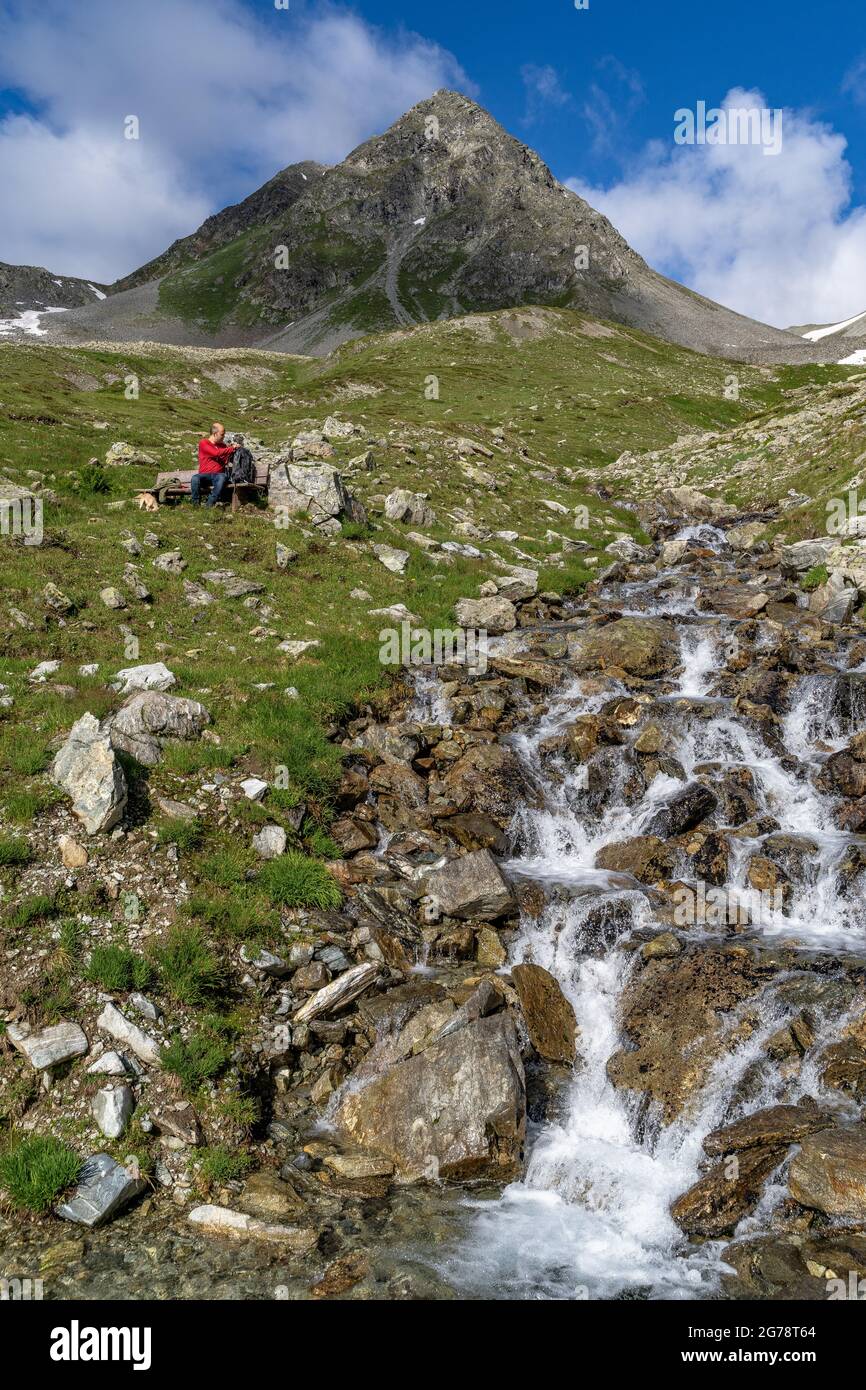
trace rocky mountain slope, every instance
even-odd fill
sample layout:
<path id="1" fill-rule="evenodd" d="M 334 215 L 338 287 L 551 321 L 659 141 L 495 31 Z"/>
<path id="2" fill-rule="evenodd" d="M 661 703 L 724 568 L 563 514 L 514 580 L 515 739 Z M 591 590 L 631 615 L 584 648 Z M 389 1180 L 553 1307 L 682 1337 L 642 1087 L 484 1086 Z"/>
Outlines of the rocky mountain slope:
<path id="1" fill-rule="evenodd" d="M 26 311 L 40 311 L 50 306 L 67 309 L 96 303 L 105 298 L 107 286 L 71 277 L 58 276 L 41 267 L 21 266 L 0 263 L 0 318 L 12 319 Z"/>
<path id="2" fill-rule="evenodd" d="M 261 344 L 284 351 L 321 354 L 362 333 L 518 305 L 570 306 L 707 353 L 763 362 L 833 360 L 821 346 L 744 318 L 653 272 L 602 215 L 557 181 L 536 153 L 509 135 L 484 109 L 458 93 L 441 90 L 406 113 L 384 134 L 367 141 L 332 169 L 294 165 L 243 203 L 208 220 L 200 230 L 115 286 L 107 304 L 69 316 L 56 330 L 69 340 L 157 340 L 181 343 Z"/>

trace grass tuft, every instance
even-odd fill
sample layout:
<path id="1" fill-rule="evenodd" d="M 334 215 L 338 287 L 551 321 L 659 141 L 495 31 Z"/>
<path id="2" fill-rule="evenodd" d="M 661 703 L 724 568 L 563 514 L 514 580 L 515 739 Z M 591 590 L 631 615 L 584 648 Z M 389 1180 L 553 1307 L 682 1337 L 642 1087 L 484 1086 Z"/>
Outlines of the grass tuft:
<path id="1" fill-rule="evenodd" d="M 50 1136 L 30 1135 L 13 1141 L 0 1156 L 0 1185 L 14 1208 L 39 1214 L 45 1212 L 55 1203 L 59 1196 L 76 1182 L 81 1168 L 81 1159 L 66 1144 Z"/>
<path id="2" fill-rule="evenodd" d="M 322 861 L 311 858 L 299 852 L 291 851 L 265 864 L 258 878 L 273 902 L 282 906 L 327 909 L 339 907 L 342 901 L 342 892 Z"/>

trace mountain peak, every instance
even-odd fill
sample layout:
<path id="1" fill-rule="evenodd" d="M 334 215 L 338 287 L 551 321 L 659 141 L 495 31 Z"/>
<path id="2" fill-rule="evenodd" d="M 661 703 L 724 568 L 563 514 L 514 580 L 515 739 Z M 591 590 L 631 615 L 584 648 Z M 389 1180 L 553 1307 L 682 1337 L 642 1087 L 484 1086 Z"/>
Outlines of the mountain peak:
<path id="1" fill-rule="evenodd" d="M 208 219 L 200 229 L 112 288 L 135 293 L 129 301 L 114 292 L 109 305 L 68 316 L 62 331 L 78 322 L 89 337 L 109 322 L 103 336 L 149 336 L 162 332 L 172 341 L 261 344 L 294 352 L 322 354 L 360 334 L 485 311 L 529 305 L 567 307 L 636 327 L 685 346 L 749 360 L 797 360 L 811 345 L 721 308 L 653 272 L 603 215 L 561 184 L 536 152 L 505 130 L 489 112 L 466 94 L 443 87 L 415 105 L 379 135 L 371 136 L 333 168 L 305 162 L 287 167 L 244 201 Z"/>

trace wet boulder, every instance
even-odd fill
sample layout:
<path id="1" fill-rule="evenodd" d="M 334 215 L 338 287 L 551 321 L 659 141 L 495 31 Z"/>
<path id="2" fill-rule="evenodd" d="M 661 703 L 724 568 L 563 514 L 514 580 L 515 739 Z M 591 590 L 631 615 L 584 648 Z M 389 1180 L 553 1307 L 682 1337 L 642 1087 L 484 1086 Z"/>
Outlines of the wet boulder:
<path id="1" fill-rule="evenodd" d="M 427 874 L 423 881 L 425 892 L 436 901 L 444 915 L 464 919 L 494 920 L 514 910 L 515 902 L 512 890 L 489 851 L 481 849 L 450 861 Z"/>
<path id="2" fill-rule="evenodd" d="M 808 1135 L 827 1127 L 830 1122 L 828 1112 L 812 1104 L 779 1105 L 757 1110 L 737 1121 L 708 1133 L 703 1142 L 704 1152 L 711 1156 L 724 1156 L 757 1147 L 785 1148 L 794 1143 L 799 1143 Z"/>
<path id="3" fill-rule="evenodd" d="M 671 1216 L 687 1235 L 715 1238 L 733 1231 L 740 1221 L 754 1210 L 761 1196 L 765 1180 L 783 1160 L 788 1149 L 783 1145 L 751 1147 L 738 1154 L 734 1160 L 726 1158 L 717 1163 L 671 1206 Z"/>
<path id="4" fill-rule="evenodd" d="M 608 624 L 569 636 L 572 664 L 579 673 L 617 668 L 637 677 L 650 678 L 670 673 L 680 665 L 680 650 L 675 628 L 667 620 L 626 617 L 618 619 Z"/>
<path id="5" fill-rule="evenodd" d="M 450 815 L 472 810 L 488 816 L 504 828 L 509 824 L 519 799 L 525 790 L 520 761 L 513 750 L 498 743 L 481 743 L 471 747 L 452 764 L 441 780 L 430 790 L 430 808 L 433 815 Z"/>
<path id="6" fill-rule="evenodd" d="M 639 836 L 603 846 L 596 856 L 596 867 L 630 875 L 643 883 L 652 885 L 669 879 L 674 871 L 675 853 L 659 836 Z"/>
<path id="7" fill-rule="evenodd" d="M 715 1061 L 731 1049 L 749 1026 L 736 1023 L 733 1011 L 761 988 L 761 981 L 749 956 L 738 951 L 715 948 L 691 950 L 673 959 L 652 960 L 628 986 L 622 1000 L 622 1027 L 628 1046 L 608 1059 L 608 1075 L 614 1086 L 643 1093 L 660 1103 L 666 1124 L 673 1120 L 702 1088 Z"/>
<path id="8" fill-rule="evenodd" d="M 789 1190 L 793 1198 L 804 1206 L 817 1210 L 829 1216 L 862 1221 L 866 1218 L 866 1126 L 860 1124 L 847 1129 L 826 1129 L 804 1138 L 800 1151 L 792 1161 L 789 1174 Z"/>
<path id="9" fill-rule="evenodd" d="M 840 795 L 853 800 L 858 800 L 866 795 L 866 763 L 852 755 L 851 749 L 845 749 L 833 754 L 826 760 L 817 779 L 820 786 L 832 794 Z"/>
<path id="10" fill-rule="evenodd" d="M 851 1096 L 859 1103 L 866 1101 L 866 1048 L 853 1037 L 828 1045 L 821 1053 L 819 1059 L 821 1082 L 826 1086 Z"/>
<path id="11" fill-rule="evenodd" d="M 698 825 L 714 812 L 717 805 L 717 796 L 701 782 L 691 782 L 668 799 L 653 815 L 645 828 L 645 834 L 665 839 L 684 834 Z"/>
<path id="12" fill-rule="evenodd" d="M 525 1082 L 514 1022 L 502 1012 L 466 1024 L 385 1070 L 360 1088 L 348 1088 L 333 1114 L 337 1133 L 363 1150 L 390 1158 L 399 1177 L 411 1181 L 488 1177 L 506 1181 L 520 1173 L 525 1132 Z"/>
<path id="13" fill-rule="evenodd" d="M 573 1064 L 576 1053 L 576 1023 L 574 1011 L 554 976 L 538 965 L 526 963 L 513 967 L 511 974 L 532 1045 L 542 1058 L 555 1063 Z"/>

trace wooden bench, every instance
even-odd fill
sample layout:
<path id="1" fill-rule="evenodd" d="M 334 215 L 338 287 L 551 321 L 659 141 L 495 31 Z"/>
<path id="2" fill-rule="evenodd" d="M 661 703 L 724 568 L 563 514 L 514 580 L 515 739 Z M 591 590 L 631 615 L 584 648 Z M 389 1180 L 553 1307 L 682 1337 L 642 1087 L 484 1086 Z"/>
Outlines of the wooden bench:
<path id="1" fill-rule="evenodd" d="M 191 495 L 191 480 L 199 470 L 176 470 L 160 473 L 152 487 L 146 490 L 155 497 L 162 493 L 163 500 L 178 499 Z M 257 464 L 255 481 L 247 484 L 239 484 L 227 483 L 225 491 L 231 491 L 231 509 L 236 512 L 244 501 L 257 494 L 266 494 L 268 489 L 268 464 Z"/>

